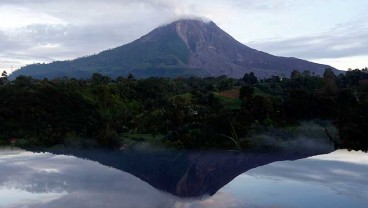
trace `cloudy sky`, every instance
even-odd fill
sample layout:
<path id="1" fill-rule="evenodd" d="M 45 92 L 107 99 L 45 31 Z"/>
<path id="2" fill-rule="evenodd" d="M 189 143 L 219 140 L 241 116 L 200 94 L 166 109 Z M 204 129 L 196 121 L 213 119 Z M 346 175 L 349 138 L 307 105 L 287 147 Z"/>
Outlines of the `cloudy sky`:
<path id="1" fill-rule="evenodd" d="M 343 70 L 350 68 L 362 68 L 368 66 L 368 25 L 367 0 L 354 0 L 350 1 L 332 0 L 198 0 L 62 0 L 0 0 L 0 70 L 5 70 L 11 71 L 27 64 L 49 62 L 56 60 L 65 60 L 97 53 L 103 50 L 116 47 L 130 42 L 140 37 L 160 25 L 185 17 L 200 17 L 211 20 L 239 41 L 249 46 L 275 55 L 286 56 L 292 56 L 330 65 Z"/>

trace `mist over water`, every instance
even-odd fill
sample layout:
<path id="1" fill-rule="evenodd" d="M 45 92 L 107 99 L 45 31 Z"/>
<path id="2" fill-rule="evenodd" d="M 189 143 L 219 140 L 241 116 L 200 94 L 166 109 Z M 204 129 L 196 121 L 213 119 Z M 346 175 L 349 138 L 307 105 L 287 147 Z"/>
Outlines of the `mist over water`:
<path id="1" fill-rule="evenodd" d="M 335 126 L 331 122 L 327 121 L 305 121 L 300 123 L 300 125 L 294 127 L 282 128 L 272 128 L 265 130 L 259 130 L 249 139 L 254 149 L 261 151 L 275 151 L 301 153 L 303 152 L 308 153 L 314 153 L 318 154 L 330 152 L 334 151 L 334 146 L 333 142 L 327 135 L 326 131 L 334 138 L 338 139 L 338 132 Z"/>

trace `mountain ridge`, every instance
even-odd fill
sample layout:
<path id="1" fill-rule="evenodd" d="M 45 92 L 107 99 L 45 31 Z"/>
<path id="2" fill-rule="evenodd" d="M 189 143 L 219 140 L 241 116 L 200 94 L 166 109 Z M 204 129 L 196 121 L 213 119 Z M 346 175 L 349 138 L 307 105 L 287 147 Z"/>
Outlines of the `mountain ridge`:
<path id="1" fill-rule="evenodd" d="M 128 44 L 93 55 L 69 61 L 59 61 L 48 64 L 39 64 L 26 66 L 14 72 L 11 76 L 14 77 L 21 75 L 32 76 L 36 78 L 56 78 L 65 76 L 79 78 L 87 78 L 96 72 L 113 77 L 124 76 L 131 73 L 137 77 L 161 76 L 166 77 L 189 76 L 215 76 L 226 75 L 230 77 L 240 78 L 246 73 L 253 72 L 259 77 L 267 77 L 272 75 L 289 76 L 292 70 L 297 69 L 302 71 L 307 70 L 319 75 L 323 74 L 325 68 L 332 68 L 332 67 L 295 58 L 273 56 L 273 55 L 251 48 L 241 43 L 220 28 L 213 22 L 194 19 L 182 19 L 159 27 L 151 31 L 151 32 Z"/>

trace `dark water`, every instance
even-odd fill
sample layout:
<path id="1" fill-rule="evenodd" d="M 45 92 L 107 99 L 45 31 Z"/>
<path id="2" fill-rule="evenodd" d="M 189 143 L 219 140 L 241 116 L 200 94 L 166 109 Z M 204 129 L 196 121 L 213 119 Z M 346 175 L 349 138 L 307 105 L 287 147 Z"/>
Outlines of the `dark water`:
<path id="1" fill-rule="evenodd" d="M 368 207 L 368 154 L 360 152 L 349 152 L 345 150 L 339 150 L 328 154 L 301 159 L 306 155 L 264 154 L 241 154 L 233 152 L 219 152 L 215 153 L 201 152 L 119 152 L 89 151 L 53 151 L 53 153 L 36 153 L 20 150 L 0 150 L 0 208 L 25 207 L 29 208 L 90 207 L 98 208 L 105 207 L 152 207 L 163 208 L 167 207 L 188 208 L 215 207 L 252 207 L 256 208 L 269 207 L 345 207 L 364 208 Z"/>

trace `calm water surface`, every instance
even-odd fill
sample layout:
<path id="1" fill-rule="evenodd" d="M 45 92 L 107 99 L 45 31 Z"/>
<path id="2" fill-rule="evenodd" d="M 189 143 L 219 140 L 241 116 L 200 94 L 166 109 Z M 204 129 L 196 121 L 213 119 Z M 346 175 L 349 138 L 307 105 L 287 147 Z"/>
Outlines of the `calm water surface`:
<path id="1" fill-rule="evenodd" d="M 339 150 L 332 153 L 293 161 L 282 161 L 270 163 L 276 156 L 264 156 L 250 155 L 240 156 L 233 153 L 229 154 L 205 153 L 182 153 L 170 156 L 163 154 L 155 154 L 147 156 L 133 153 L 126 154 L 116 153 L 92 152 L 64 155 L 60 153 L 36 153 L 20 150 L 0 150 L 0 208 L 33 208 L 74 207 L 78 208 L 89 207 L 93 208 L 110 207 L 152 207 L 163 208 L 167 207 L 188 208 L 217 207 L 252 207 L 256 208 L 271 207 L 316 207 L 333 208 L 344 207 L 364 208 L 368 207 L 368 154 L 360 152 L 349 152 L 345 150 Z M 278 159 L 284 159 L 282 155 Z"/>

